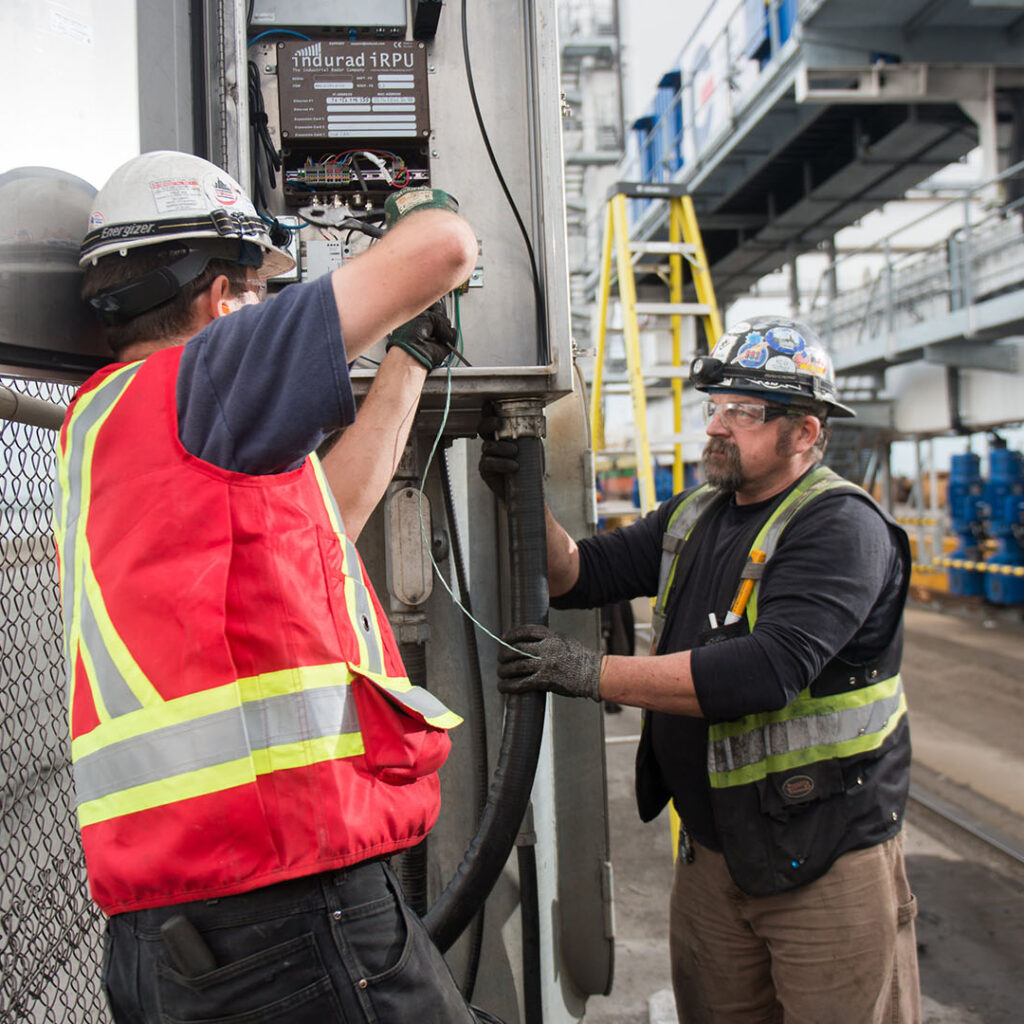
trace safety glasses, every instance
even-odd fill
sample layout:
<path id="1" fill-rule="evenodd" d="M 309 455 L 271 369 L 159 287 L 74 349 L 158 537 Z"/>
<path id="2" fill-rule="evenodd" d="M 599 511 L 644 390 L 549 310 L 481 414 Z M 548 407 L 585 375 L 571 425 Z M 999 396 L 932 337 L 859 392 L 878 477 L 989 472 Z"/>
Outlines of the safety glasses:
<path id="1" fill-rule="evenodd" d="M 709 425 L 715 416 L 719 416 L 721 423 L 728 429 L 750 429 L 782 416 L 803 414 L 798 411 L 789 410 L 781 405 L 739 402 L 727 402 L 717 403 L 710 398 L 701 403 L 701 407 L 705 426 Z"/>
<path id="2" fill-rule="evenodd" d="M 246 304 L 258 304 L 264 301 L 267 295 L 267 284 L 265 280 L 252 275 L 246 278 L 244 294 Z"/>

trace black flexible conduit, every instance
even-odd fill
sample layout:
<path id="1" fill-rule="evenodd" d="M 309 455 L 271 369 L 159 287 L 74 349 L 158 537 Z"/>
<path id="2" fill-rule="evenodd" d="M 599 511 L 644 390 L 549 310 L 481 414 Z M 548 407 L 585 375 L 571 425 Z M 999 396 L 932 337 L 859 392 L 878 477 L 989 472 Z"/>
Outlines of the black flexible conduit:
<path id="1" fill-rule="evenodd" d="M 523 1002 L 523 1024 L 543 1024 L 543 1006 L 541 986 L 541 958 L 539 892 L 536 856 L 536 837 L 533 824 L 532 808 L 529 808 L 517 841 L 517 860 L 520 894 L 520 913 L 522 936 Z"/>
<path id="2" fill-rule="evenodd" d="M 426 836 L 420 843 L 403 851 L 397 865 L 397 875 L 407 902 L 418 915 L 422 916 L 426 911 L 428 903 L 427 884 L 428 840 Z M 427 678 L 425 643 L 419 642 L 399 642 L 398 646 L 407 676 L 413 685 L 426 688 Z"/>
<path id="3" fill-rule="evenodd" d="M 480 826 L 454 876 L 424 919 L 427 929 L 442 952 L 448 950 L 467 925 L 499 877 L 511 851 L 528 804 L 540 748 L 545 711 L 545 693 L 529 693 L 508 698 L 502 744 Z M 518 440 L 519 472 L 508 479 L 507 499 L 512 590 L 511 610 L 514 623 L 547 623 L 548 599 L 541 438 L 521 436 Z"/>
<path id="4" fill-rule="evenodd" d="M 451 557 L 454 569 L 459 600 L 467 614 L 462 616 L 470 678 L 468 690 L 472 767 L 477 827 L 482 820 L 487 800 L 487 785 L 489 774 L 489 761 L 483 683 L 475 625 L 469 617 L 472 613 L 471 597 L 465 567 L 464 557 L 454 503 L 447 449 L 442 449 L 440 456 L 441 483 L 450 543 Z M 485 902 L 481 900 L 470 931 L 470 948 L 465 979 L 462 986 L 463 995 L 470 1000 L 474 991 L 481 957 L 484 929 Z"/>

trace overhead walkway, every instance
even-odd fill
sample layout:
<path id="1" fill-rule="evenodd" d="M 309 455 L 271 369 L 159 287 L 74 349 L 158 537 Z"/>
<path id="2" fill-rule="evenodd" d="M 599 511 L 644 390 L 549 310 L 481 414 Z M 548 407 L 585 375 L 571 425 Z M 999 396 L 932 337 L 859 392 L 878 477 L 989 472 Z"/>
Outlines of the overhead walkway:
<path id="1" fill-rule="evenodd" d="M 918 360 L 951 367 L 981 369 L 1013 373 L 1019 371 L 1017 347 L 998 343 L 1024 333 L 1024 203 L 1001 204 L 987 208 L 972 201 L 989 187 L 979 186 L 872 242 L 871 253 L 882 259 L 868 282 L 857 288 L 843 288 L 813 304 L 811 317 L 827 338 L 840 376 L 878 375 L 888 367 Z M 993 183 L 1012 193 L 1008 185 L 1024 177 L 1023 163 L 1010 168 Z M 827 273 L 834 276 L 864 253 L 852 249 L 833 264 Z M 917 235 L 942 233 L 939 241 L 917 248 L 900 243 Z"/>
<path id="2" fill-rule="evenodd" d="M 745 0 L 714 0 L 673 68 L 668 69 L 648 114 L 634 123 L 635 157 L 619 176 L 636 180 L 682 183 L 693 199 L 719 297 L 728 303 L 760 278 L 832 238 L 834 234 L 983 143 L 994 161 L 1006 143 L 998 126 L 1019 116 L 1024 86 L 1024 3 L 992 5 L 971 0 Z M 665 237 L 664 211 L 638 202 L 632 209 L 634 238 Z"/>

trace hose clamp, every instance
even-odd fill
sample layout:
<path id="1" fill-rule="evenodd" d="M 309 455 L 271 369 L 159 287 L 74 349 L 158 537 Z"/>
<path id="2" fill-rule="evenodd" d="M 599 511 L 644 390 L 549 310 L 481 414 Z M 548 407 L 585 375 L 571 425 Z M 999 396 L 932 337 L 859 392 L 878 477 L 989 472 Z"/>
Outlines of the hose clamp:
<path id="1" fill-rule="evenodd" d="M 546 422 L 540 403 L 535 400 L 507 399 L 494 402 L 501 421 L 495 432 L 495 438 L 502 440 L 514 440 L 519 438 L 534 437 L 542 439 L 546 437 Z"/>

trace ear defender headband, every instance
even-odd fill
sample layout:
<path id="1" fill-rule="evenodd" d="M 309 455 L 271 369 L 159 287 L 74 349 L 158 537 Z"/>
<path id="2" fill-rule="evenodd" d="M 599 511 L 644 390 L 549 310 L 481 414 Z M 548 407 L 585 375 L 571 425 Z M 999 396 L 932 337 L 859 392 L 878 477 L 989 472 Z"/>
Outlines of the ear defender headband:
<path id="1" fill-rule="evenodd" d="M 185 285 L 197 279 L 205 271 L 212 258 L 229 259 L 244 266 L 261 267 L 263 263 L 263 250 L 254 242 L 240 241 L 237 254 L 230 256 L 221 256 L 206 250 L 190 249 L 185 256 L 167 265 L 156 269 L 140 278 L 96 295 L 88 301 L 100 320 L 109 327 L 126 323 L 140 315 L 171 301 Z"/>

